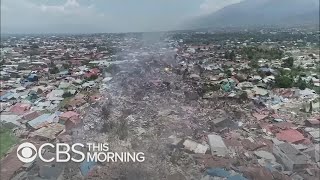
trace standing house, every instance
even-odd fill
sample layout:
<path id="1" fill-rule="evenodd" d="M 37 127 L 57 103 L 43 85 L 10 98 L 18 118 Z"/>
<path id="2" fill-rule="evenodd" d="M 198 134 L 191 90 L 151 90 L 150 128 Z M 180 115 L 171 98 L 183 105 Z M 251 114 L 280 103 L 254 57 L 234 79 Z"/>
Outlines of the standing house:
<path id="1" fill-rule="evenodd" d="M 56 112 L 52 114 L 43 114 L 28 122 L 27 125 L 30 128 L 34 130 L 38 129 L 51 123 L 58 122 L 58 118 L 57 118 L 61 112 Z"/>
<path id="2" fill-rule="evenodd" d="M 25 113 L 21 118 L 21 122 L 24 123 L 25 123 L 34 119 L 40 116 L 41 114 L 40 112 L 36 111 L 32 111 Z"/>
<path id="3" fill-rule="evenodd" d="M 14 95 L 14 93 L 8 92 L 7 93 L 0 95 L 0 102 L 6 102 L 10 100 L 11 99 L 15 98 Z"/>
<path id="4" fill-rule="evenodd" d="M 24 114 L 25 113 L 30 110 L 31 106 L 31 104 L 16 103 L 16 104 L 11 107 L 9 111 L 15 114 L 20 115 Z"/>

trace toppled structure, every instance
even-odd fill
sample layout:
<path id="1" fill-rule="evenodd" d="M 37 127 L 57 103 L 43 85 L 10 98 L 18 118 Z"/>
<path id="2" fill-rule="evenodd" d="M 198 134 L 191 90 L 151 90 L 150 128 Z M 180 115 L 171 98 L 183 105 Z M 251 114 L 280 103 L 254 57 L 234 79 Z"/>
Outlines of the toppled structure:
<path id="1" fill-rule="evenodd" d="M 299 170 L 307 168 L 309 163 L 309 158 L 301 152 L 295 148 L 291 145 L 287 143 L 280 143 L 282 144 L 274 145 L 273 153 L 277 156 L 277 157 L 281 159 L 282 162 L 288 170 L 292 171 L 295 170 Z"/>

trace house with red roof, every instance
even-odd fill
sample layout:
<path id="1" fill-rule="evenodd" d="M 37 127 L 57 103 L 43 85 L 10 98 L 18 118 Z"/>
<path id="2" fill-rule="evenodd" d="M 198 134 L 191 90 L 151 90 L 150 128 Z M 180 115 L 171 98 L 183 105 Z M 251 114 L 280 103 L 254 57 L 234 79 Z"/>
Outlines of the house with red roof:
<path id="1" fill-rule="evenodd" d="M 16 103 L 16 104 L 11 107 L 9 111 L 17 115 L 22 115 L 29 111 L 31 107 L 31 104 Z"/>

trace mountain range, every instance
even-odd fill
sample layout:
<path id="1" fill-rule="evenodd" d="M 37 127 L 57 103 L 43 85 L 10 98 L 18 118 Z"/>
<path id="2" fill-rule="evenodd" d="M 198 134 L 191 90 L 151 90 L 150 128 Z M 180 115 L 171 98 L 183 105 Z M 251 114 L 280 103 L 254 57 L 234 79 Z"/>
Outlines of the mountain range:
<path id="1" fill-rule="evenodd" d="M 315 25 L 319 24 L 319 0 L 245 0 L 241 2 L 224 7 L 224 8 L 210 14 L 201 16 L 190 20 L 184 24 L 185 28 L 199 28 L 234 27 L 262 26 L 273 26 L 271 25 L 280 26 L 310 25 Z"/>

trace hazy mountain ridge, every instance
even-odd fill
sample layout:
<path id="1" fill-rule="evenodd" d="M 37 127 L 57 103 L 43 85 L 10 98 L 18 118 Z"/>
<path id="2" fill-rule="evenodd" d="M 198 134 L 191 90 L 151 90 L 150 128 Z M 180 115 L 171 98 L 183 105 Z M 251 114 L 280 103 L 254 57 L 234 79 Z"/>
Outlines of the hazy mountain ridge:
<path id="1" fill-rule="evenodd" d="M 236 4 L 230 5 L 214 13 L 196 18 L 186 23 L 187 28 L 219 27 L 224 26 L 248 26 L 271 25 L 282 25 L 286 26 L 291 25 L 319 24 L 319 1 L 311 0 L 246 0 Z"/>

